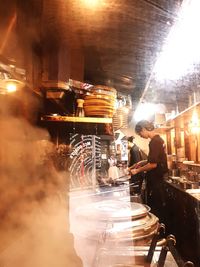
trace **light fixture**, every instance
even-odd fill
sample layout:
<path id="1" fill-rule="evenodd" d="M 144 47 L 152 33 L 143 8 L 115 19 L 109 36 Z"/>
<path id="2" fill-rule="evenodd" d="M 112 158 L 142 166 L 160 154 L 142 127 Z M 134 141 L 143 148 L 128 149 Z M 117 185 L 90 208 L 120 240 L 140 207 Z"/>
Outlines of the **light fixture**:
<path id="1" fill-rule="evenodd" d="M 17 84 L 13 82 L 8 82 L 6 85 L 6 89 L 8 93 L 16 92 L 17 90 Z"/>
<path id="2" fill-rule="evenodd" d="M 194 72 L 194 65 L 200 62 L 200 37 L 197 33 L 200 25 L 200 18 L 199 14 L 200 6 L 200 0 L 184 0 L 178 17 L 176 22 L 172 28 L 166 40 L 166 42 L 159 57 L 158 58 L 154 68 L 154 72 L 156 80 L 176 80 L 187 74 Z"/>
<path id="3" fill-rule="evenodd" d="M 17 91 L 22 89 L 25 85 L 25 83 L 19 80 L 11 79 L 6 79 L 8 80 L 3 80 L 3 81 L 2 85 L 1 83 L 0 94 L 6 94 L 15 93 Z"/>

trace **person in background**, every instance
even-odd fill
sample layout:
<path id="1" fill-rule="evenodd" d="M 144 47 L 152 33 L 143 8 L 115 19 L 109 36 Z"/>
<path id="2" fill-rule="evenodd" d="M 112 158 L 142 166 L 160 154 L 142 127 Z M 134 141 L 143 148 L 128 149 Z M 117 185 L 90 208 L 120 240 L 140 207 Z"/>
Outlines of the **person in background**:
<path id="1" fill-rule="evenodd" d="M 140 149 L 134 142 L 135 137 L 133 136 L 131 136 L 127 138 L 128 144 L 129 153 L 128 156 L 128 169 L 129 171 L 136 166 L 135 164 L 142 161 Z M 132 196 L 136 194 L 140 195 L 141 194 L 141 190 L 144 177 L 144 173 L 142 172 L 140 173 L 131 175 L 131 179 L 129 180 L 130 188 L 130 196 Z"/>
<path id="2" fill-rule="evenodd" d="M 154 128 L 154 125 L 150 122 L 146 120 L 142 120 L 137 123 L 135 127 L 135 132 L 141 137 L 146 139 L 150 138 L 149 147 L 149 152 L 147 160 L 147 163 L 143 166 L 139 163 L 132 169 L 130 171 L 132 175 L 135 175 L 145 171 L 147 180 L 146 179 L 147 195 L 147 205 L 151 206 L 151 211 L 157 216 L 162 219 L 164 219 L 163 207 L 165 204 L 163 197 L 163 183 L 165 172 L 166 174 L 168 170 L 167 165 L 167 156 L 165 150 L 165 145 L 163 139 L 159 135 Z"/>
<path id="3" fill-rule="evenodd" d="M 116 165 L 117 165 L 117 160 L 113 154 L 112 154 L 108 160 L 109 166 L 108 173 L 108 177 L 114 181 L 115 179 L 119 178 L 119 171 Z"/>

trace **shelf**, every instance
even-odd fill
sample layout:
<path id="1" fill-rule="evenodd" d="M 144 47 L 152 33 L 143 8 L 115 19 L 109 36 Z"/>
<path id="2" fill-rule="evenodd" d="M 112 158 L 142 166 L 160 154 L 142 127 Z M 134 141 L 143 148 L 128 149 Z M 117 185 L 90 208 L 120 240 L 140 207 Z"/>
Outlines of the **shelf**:
<path id="1" fill-rule="evenodd" d="M 186 109 L 178 114 L 173 118 L 167 121 L 166 123 L 170 123 L 172 127 L 173 124 L 173 126 L 177 124 L 180 126 L 184 128 L 185 123 L 189 122 L 191 120 L 194 109 L 195 111 L 195 108 L 197 112 L 200 112 L 200 102 L 196 102 L 196 103 Z"/>
<path id="2" fill-rule="evenodd" d="M 187 163 L 183 162 L 184 165 L 188 165 L 196 167 L 200 167 L 200 164 L 198 163 Z"/>
<path id="3" fill-rule="evenodd" d="M 41 117 L 41 121 L 47 121 L 64 122 L 70 122 L 87 123 L 112 123 L 112 118 L 106 118 L 88 117 L 81 117 L 63 116 L 51 116 L 46 115 Z"/>
<path id="4" fill-rule="evenodd" d="M 176 119 L 180 117 L 181 116 L 183 116 L 189 112 L 191 112 L 192 109 L 192 112 L 194 108 L 198 106 L 199 106 L 200 102 L 196 102 L 196 103 L 186 109 L 175 116 L 173 119 Z"/>
<path id="5" fill-rule="evenodd" d="M 156 127 L 156 131 L 160 134 L 163 134 L 172 129 L 174 128 L 171 126 L 162 126 L 157 128 Z"/>

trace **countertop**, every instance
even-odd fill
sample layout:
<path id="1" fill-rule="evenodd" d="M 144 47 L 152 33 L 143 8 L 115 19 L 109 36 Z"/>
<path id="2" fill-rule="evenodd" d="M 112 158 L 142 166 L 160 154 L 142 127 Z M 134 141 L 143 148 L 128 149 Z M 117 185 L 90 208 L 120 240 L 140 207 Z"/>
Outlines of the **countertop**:
<path id="1" fill-rule="evenodd" d="M 171 178 L 170 175 L 169 177 L 165 179 L 165 182 L 171 186 L 190 196 L 194 198 L 199 201 L 200 199 L 200 188 L 194 189 L 183 189 L 180 184 L 176 183 L 173 183 L 170 178 Z"/>

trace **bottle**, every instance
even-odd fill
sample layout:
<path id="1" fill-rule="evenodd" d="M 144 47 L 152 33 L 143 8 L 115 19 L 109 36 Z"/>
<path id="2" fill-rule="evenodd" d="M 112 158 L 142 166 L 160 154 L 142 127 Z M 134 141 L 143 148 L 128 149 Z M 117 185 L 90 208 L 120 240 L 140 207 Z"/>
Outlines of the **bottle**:
<path id="1" fill-rule="evenodd" d="M 84 112 L 83 103 L 84 105 L 84 100 L 82 99 L 77 99 L 77 103 L 76 116 L 79 117 L 84 117 L 85 116 Z"/>

